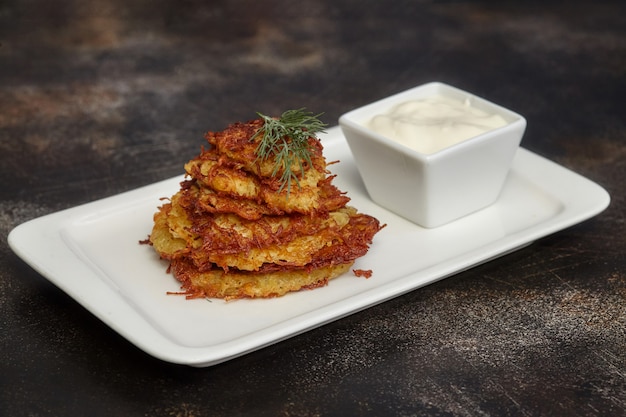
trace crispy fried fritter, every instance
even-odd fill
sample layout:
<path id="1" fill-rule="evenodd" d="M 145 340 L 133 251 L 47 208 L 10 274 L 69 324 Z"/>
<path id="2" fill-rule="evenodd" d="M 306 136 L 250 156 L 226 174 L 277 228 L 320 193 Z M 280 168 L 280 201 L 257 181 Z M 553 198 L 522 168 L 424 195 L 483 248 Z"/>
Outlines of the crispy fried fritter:
<path id="1" fill-rule="evenodd" d="M 217 153 L 236 166 L 261 178 L 277 184 L 276 178 L 280 178 L 282 172 L 274 173 L 275 159 L 260 160 L 255 153 L 261 137 L 250 140 L 263 125 L 261 118 L 244 123 L 234 123 L 222 132 L 208 132 L 205 136 L 209 143 L 216 147 Z M 309 142 L 311 153 L 312 167 L 305 167 L 306 175 L 314 175 L 318 176 L 326 174 L 326 163 L 322 152 L 323 148 L 320 141 L 314 137 L 310 137 Z M 294 164 L 291 168 L 293 172 L 300 173 L 300 167 Z M 281 186 L 277 185 L 275 190 Z"/>
<path id="2" fill-rule="evenodd" d="M 278 270 L 269 272 L 256 273 L 237 271 L 225 271 L 219 268 L 208 271 L 198 272 L 194 265 L 185 259 L 171 261 L 170 270 L 178 279 L 182 285 L 183 294 L 190 298 L 199 298 L 204 297 L 229 299 L 244 298 L 265 298 L 281 296 L 289 292 L 320 287 L 326 285 L 330 280 L 348 272 L 353 263 L 334 265 L 311 269 L 307 268 Z"/>
<path id="3" fill-rule="evenodd" d="M 233 214 L 204 215 L 202 220 L 192 221 L 180 202 L 176 194 L 169 205 L 164 206 L 160 212 L 155 215 L 155 225 L 153 230 L 152 243 L 164 259 L 175 259 L 183 253 L 190 259 L 199 271 L 208 270 L 216 266 L 228 270 L 233 268 L 245 271 L 256 271 L 273 264 L 282 267 L 303 267 L 309 265 L 321 266 L 338 261 L 343 262 L 353 261 L 366 253 L 373 236 L 379 229 L 378 222 L 370 216 L 358 213 L 353 208 L 347 207 L 328 214 L 323 220 L 300 215 L 294 216 L 268 216 L 256 221 L 250 221 Z"/>
<path id="4" fill-rule="evenodd" d="M 270 206 L 275 211 L 286 213 L 298 212 L 303 213 L 310 213 L 320 209 L 321 204 L 318 183 L 327 176 L 321 173 L 305 175 L 299 182 L 299 186 L 288 191 L 284 189 L 279 192 L 276 188 L 274 180 L 264 181 L 245 171 L 228 166 L 216 160 L 191 160 L 185 167 L 186 172 L 200 184 L 212 190 L 219 195 L 237 199 L 243 199 L 255 202 L 260 205 Z"/>
<path id="5" fill-rule="evenodd" d="M 260 161 L 255 155 L 258 139 L 249 140 L 261 125 L 260 119 L 246 123 L 237 123 L 222 132 L 210 132 L 205 136 L 212 146 L 186 164 L 185 169 L 190 178 L 181 183 L 181 188 L 154 216 L 154 225 L 149 241 L 162 258 L 170 261 L 170 270 L 181 283 L 185 294 L 191 297 L 239 298 L 244 297 L 272 297 L 305 288 L 314 288 L 347 271 L 356 259 L 367 252 L 374 236 L 382 227 L 376 219 L 348 206 L 349 198 L 332 184 L 333 176 L 328 174 L 319 139 L 309 138 L 312 152 L 311 162 L 299 173 L 299 187 L 281 191 L 274 172 L 274 160 Z"/>

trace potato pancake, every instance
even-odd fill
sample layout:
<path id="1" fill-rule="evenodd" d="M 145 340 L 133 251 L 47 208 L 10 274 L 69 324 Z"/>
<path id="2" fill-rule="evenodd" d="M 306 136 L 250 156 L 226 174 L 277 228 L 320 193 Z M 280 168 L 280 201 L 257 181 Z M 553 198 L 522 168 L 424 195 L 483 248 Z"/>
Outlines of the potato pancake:
<path id="1" fill-rule="evenodd" d="M 222 132 L 210 132 L 205 136 L 211 146 L 184 165 L 188 178 L 182 182 L 180 190 L 158 209 L 149 241 L 162 259 L 170 261 L 169 271 L 181 282 L 183 293 L 189 297 L 248 298 L 282 296 L 288 292 L 319 287 L 347 271 L 357 258 L 366 254 L 374 236 L 382 227 L 377 220 L 347 205 L 350 199 L 332 184 L 333 176 L 327 171 L 321 143 L 314 135 L 306 135 L 305 140 L 310 156 L 306 163 L 276 164 L 277 157 L 261 160 L 255 152 L 263 136 L 257 134 L 264 121 L 259 119 L 244 123 L 234 123 Z M 287 170 L 297 178 L 296 186 L 281 189 L 280 170 Z"/>

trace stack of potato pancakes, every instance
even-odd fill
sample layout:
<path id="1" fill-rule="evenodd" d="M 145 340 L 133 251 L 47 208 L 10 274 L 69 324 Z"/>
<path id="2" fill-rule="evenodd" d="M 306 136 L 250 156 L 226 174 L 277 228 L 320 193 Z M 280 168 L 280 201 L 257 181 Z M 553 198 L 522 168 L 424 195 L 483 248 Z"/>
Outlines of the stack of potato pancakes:
<path id="1" fill-rule="evenodd" d="M 265 121 L 258 119 L 243 123 L 234 123 L 222 132 L 208 132 L 205 136 L 211 146 L 185 165 L 187 176 L 180 189 L 154 216 L 154 225 L 149 241 L 160 256 L 170 262 L 169 270 L 181 283 L 183 292 L 188 298 L 211 297 L 228 299 L 282 296 L 288 292 L 319 287 L 350 269 L 355 259 L 366 254 L 374 236 L 382 227 L 377 219 L 361 213 L 346 205 L 350 199 L 331 183 L 334 177 L 327 171 L 320 141 L 313 135 L 307 138 L 311 161 L 290 166 L 298 181 L 287 188 L 281 180 L 283 167 L 276 170 L 276 156 L 265 159 L 258 158 L 257 147 L 263 136 L 257 134 Z M 358 275 L 368 275 L 371 271 L 354 271 Z"/>

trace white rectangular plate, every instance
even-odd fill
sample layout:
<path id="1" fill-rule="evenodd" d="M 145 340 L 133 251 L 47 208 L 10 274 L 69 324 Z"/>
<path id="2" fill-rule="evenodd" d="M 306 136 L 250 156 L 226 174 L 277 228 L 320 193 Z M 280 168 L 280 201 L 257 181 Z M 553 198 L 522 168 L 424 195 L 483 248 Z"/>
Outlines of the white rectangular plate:
<path id="1" fill-rule="evenodd" d="M 609 206 L 610 197 L 603 188 L 577 174 L 524 149 L 518 151 L 504 189 L 498 201 L 486 209 L 439 228 L 424 229 L 374 204 L 368 197 L 341 131 L 334 126 L 322 138 L 326 160 L 341 162 L 330 166 L 337 175 L 334 183 L 352 199 L 350 204 L 360 211 L 374 216 L 388 226 L 377 234 L 369 252 L 355 263 L 354 268 L 374 271 L 371 279 L 360 278 L 348 273 L 331 281 L 328 286 L 310 291 L 292 293 L 280 298 L 230 301 L 201 299 L 187 300 L 182 296 L 166 294 L 179 291 L 179 283 L 166 272 L 167 264 L 161 261 L 150 246 L 138 244 L 152 231 L 152 217 L 163 197 L 170 197 L 178 190 L 182 175 L 132 191 L 31 220 L 15 228 L 9 235 L 9 244 L 17 255 L 121 335 L 149 354 L 166 361 L 200 367 L 213 365 L 247 353 L 364 309 L 512 251 L 545 236 L 594 216 Z"/>

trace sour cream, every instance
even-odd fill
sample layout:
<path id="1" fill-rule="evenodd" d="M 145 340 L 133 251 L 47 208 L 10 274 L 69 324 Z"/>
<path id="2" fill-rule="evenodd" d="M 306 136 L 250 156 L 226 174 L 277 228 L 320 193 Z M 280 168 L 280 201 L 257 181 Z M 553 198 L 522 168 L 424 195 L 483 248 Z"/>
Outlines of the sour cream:
<path id="1" fill-rule="evenodd" d="M 489 113 L 472 106 L 470 98 L 463 101 L 439 95 L 435 95 L 423 99 L 407 101 L 396 106 L 386 113 L 374 116 L 369 123 L 368 127 L 380 134 L 424 154 L 433 153 L 460 142 L 505 125 L 507 121 L 499 114 Z"/>

